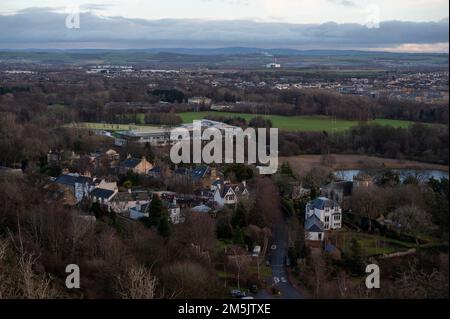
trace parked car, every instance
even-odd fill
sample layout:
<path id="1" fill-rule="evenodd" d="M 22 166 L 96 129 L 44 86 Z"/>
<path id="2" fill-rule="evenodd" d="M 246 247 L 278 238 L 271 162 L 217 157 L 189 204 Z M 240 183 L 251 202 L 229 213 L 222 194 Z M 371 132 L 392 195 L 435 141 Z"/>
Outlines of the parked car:
<path id="1" fill-rule="evenodd" d="M 258 291 L 258 286 L 256 285 L 251 285 L 250 290 L 251 292 L 256 294 Z"/>
<path id="2" fill-rule="evenodd" d="M 240 290 L 236 289 L 235 290 L 231 290 L 230 295 L 234 298 L 241 298 L 246 297 L 246 293 Z"/>

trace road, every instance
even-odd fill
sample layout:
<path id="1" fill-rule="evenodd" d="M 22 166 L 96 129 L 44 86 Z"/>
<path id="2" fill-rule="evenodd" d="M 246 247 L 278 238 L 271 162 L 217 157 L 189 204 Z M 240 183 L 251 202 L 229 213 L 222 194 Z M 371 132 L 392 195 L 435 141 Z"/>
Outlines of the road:
<path id="1" fill-rule="evenodd" d="M 274 229 L 274 239 L 273 244 L 277 248 L 271 251 L 270 261 L 272 269 L 272 277 L 268 281 L 268 285 L 272 285 L 274 282 L 278 282 L 276 286 L 281 292 L 281 296 L 277 297 L 273 296 L 265 290 L 260 291 L 255 298 L 258 299 L 303 299 L 303 297 L 293 285 L 289 282 L 285 267 L 285 259 L 287 256 L 287 244 L 288 240 L 287 235 L 287 227 L 285 223 L 279 223 L 281 224 Z"/>

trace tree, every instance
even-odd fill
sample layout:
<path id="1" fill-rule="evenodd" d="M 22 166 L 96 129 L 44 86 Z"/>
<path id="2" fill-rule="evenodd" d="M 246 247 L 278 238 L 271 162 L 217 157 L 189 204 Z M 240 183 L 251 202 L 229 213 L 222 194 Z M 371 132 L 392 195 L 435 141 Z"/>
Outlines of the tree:
<path id="1" fill-rule="evenodd" d="M 362 274 L 364 269 L 363 260 L 362 250 L 360 245 L 357 239 L 356 238 L 352 238 L 351 242 L 350 251 L 350 256 L 346 258 L 348 266 L 353 274 L 358 275 Z"/>
<path id="2" fill-rule="evenodd" d="M 216 229 L 217 233 L 217 237 L 221 239 L 228 239 L 232 238 L 233 234 L 233 230 L 231 225 L 229 216 L 223 216 L 225 217 L 220 217 L 217 221 Z"/>
<path id="3" fill-rule="evenodd" d="M 152 226 L 158 226 L 165 211 L 163 204 L 161 200 L 158 195 L 154 194 L 151 201 L 150 206 L 149 221 L 149 225 Z"/>
<path id="4" fill-rule="evenodd" d="M 248 224 L 247 212 L 246 212 L 245 208 L 242 203 L 238 203 L 232 217 L 231 222 L 232 226 L 235 227 L 240 227 L 242 228 L 247 226 Z"/>
<path id="5" fill-rule="evenodd" d="M 239 227 L 237 227 L 234 231 L 233 238 L 233 242 L 238 245 L 244 245 L 245 243 L 245 234 L 243 230 Z"/>
<path id="6" fill-rule="evenodd" d="M 351 198 L 350 204 L 351 208 L 355 213 L 367 218 L 368 224 L 368 231 L 371 232 L 372 230 L 372 219 L 379 217 L 381 208 L 382 208 L 378 199 L 379 193 L 376 188 L 358 188 L 354 193 Z"/>
<path id="7" fill-rule="evenodd" d="M 158 225 L 157 229 L 159 234 L 164 237 L 166 238 L 170 236 L 170 231 L 171 233 L 170 226 L 167 214 L 163 214 L 160 219 Z"/>
<path id="8" fill-rule="evenodd" d="M 142 266 L 133 266 L 125 271 L 125 273 L 117 278 L 118 284 L 117 292 L 120 298 L 125 299 L 154 299 L 155 295 L 156 287 L 158 282 L 156 277 L 151 274 L 151 271 Z"/>
<path id="9" fill-rule="evenodd" d="M 413 235 L 417 235 L 423 233 L 428 233 L 435 229 L 435 228 L 431 220 L 431 215 L 425 211 L 416 206 L 404 206 L 397 208 L 394 212 L 389 215 L 389 217 L 399 228 L 408 233 Z"/>

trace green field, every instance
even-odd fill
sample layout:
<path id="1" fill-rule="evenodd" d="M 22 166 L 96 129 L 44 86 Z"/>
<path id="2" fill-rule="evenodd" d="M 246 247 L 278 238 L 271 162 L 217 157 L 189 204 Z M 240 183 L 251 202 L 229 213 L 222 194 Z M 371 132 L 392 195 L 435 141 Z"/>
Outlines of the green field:
<path id="1" fill-rule="evenodd" d="M 406 250 L 417 247 L 414 243 L 406 242 L 401 241 L 390 238 L 384 237 L 380 235 L 374 235 L 362 233 L 352 232 L 335 233 L 331 242 L 336 243 L 338 248 L 345 253 L 350 253 L 351 241 L 352 237 L 356 239 L 360 245 L 363 253 L 366 256 L 372 256 L 406 251 Z"/>
<path id="2" fill-rule="evenodd" d="M 279 128 L 280 130 L 293 131 L 341 131 L 349 129 L 351 127 L 358 125 L 359 121 L 341 120 L 335 120 L 330 117 L 322 116 L 290 116 L 292 117 L 275 115 L 262 115 L 263 117 L 268 118 L 272 121 L 273 127 Z M 186 112 L 177 114 L 182 118 L 183 123 L 193 123 L 191 121 L 203 119 L 209 115 L 228 117 L 239 117 L 243 118 L 247 121 L 249 121 L 257 115 L 252 114 L 248 114 L 224 112 Z M 389 125 L 395 127 L 400 127 L 404 128 L 409 126 L 413 122 L 406 121 L 382 119 L 378 119 L 370 122 L 385 125 Z"/>
<path id="3" fill-rule="evenodd" d="M 322 116 L 291 116 L 293 117 L 274 115 L 261 115 L 271 120 L 274 127 L 287 131 L 343 131 L 359 124 L 361 122 L 346 120 L 335 120 L 330 117 Z M 135 130 L 144 130 L 151 127 L 159 127 L 154 125 L 136 124 L 138 125 L 120 124 L 90 123 L 75 123 L 68 126 L 72 127 L 96 130 L 116 131 Z M 236 117 L 244 118 L 248 122 L 257 115 L 251 114 L 224 112 L 185 112 L 176 114 L 182 118 L 183 123 L 191 123 L 195 120 L 200 120 L 205 118 L 209 115 L 219 116 L 231 118 Z M 378 119 L 370 122 L 379 124 L 405 128 L 413 123 L 408 121 L 382 119 Z"/>

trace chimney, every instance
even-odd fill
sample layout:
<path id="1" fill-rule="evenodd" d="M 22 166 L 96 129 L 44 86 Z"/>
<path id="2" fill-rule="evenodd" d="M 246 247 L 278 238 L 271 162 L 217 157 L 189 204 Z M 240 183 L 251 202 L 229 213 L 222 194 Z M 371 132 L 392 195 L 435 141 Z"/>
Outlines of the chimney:
<path id="1" fill-rule="evenodd" d="M 243 179 L 242 183 L 245 188 L 246 186 L 246 181 L 244 180 Z"/>
<path id="2" fill-rule="evenodd" d="M 129 195 L 130 194 L 131 194 L 132 191 L 130 187 L 128 190 Z"/>

